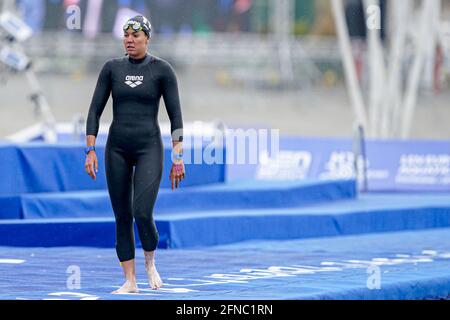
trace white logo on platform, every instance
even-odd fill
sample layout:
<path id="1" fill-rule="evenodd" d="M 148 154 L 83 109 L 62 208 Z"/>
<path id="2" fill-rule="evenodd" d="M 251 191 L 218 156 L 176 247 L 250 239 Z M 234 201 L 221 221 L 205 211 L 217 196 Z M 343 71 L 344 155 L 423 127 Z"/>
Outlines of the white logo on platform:
<path id="1" fill-rule="evenodd" d="M 302 151 L 284 151 L 279 151 L 277 157 L 270 157 L 266 152 L 262 152 L 260 156 L 260 165 L 257 172 L 257 179 L 280 180 L 295 180 L 306 179 L 308 176 L 312 160 L 312 155 L 310 152 Z"/>
<path id="2" fill-rule="evenodd" d="M 325 172 L 321 173 L 319 177 L 321 179 L 347 179 L 355 177 L 354 164 L 354 154 L 351 152 L 341 151 L 343 152 L 335 151 L 332 152 L 328 161 L 325 165 Z M 358 161 L 364 161 L 361 157 Z"/>
<path id="3" fill-rule="evenodd" d="M 355 157 L 353 153 L 348 151 L 333 151 L 330 155 L 329 160 L 326 162 L 324 170 L 319 176 L 319 179 L 323 180 L 330 179 L 350 179 L 355 177 L 355 172 L 354 163 Z M 358 176 L 361 180 L 363 176 L 363 165 L 365 164 L 367 171 L 367 178 L 374 179 L 387 179 L 389 176 L 389 170 L 384 170 L 370 169 L 370 163 L 368 159 L 366 159 L 364 164 L 364 159 L 361 155 L 358 158 Z"/>
<path id="4" fill-rule="evenodd" d="M 442 184 L 446 185 L 450 184 L 450 156 L 446 154 L 405 154 L 401 156 L 398 172 L 397 170 L 396 183 L 425 184 L 433 185 Z"/>
<path id="5" fill-rule="evenodd" d="M 126 80 L 125 84 L 126 84 L 132 88 L 134 88 L 142 84 L 144 80 L 144 76 L 126 76 Z"/>

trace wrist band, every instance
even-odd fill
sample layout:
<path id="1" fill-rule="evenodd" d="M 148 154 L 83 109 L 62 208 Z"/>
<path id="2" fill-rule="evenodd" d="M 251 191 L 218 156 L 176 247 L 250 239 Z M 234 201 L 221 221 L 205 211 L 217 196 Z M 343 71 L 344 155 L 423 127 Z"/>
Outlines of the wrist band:
<path id="1" fill-rule="evenodd" d="M 175 154 L 175 157 L 173 157 L 177 160 L 182 160 L 183 158 L 183 153 L 182 153 Z"/>
<path id="2" fill-rule="evenodd" d="M 90 153 L 88 152 L 94 151 L 96 150 L 95 146 L 89 146 L 91 147 L 87 147 L 85 150 L 85 154 L 87 155 Z"/>

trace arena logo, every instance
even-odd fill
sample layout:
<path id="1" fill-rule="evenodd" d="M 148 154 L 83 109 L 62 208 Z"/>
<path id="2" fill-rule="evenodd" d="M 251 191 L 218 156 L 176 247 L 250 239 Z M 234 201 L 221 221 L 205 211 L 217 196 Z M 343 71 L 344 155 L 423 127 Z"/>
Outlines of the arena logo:
<path id="1" fill-rule="evenodd" d="M 144 80 L 144 76 L 128 76 L 130 75 L 126 76 L 125 83 L 126 84 L 132 88 L 134 88 L 142 84 Z"/>

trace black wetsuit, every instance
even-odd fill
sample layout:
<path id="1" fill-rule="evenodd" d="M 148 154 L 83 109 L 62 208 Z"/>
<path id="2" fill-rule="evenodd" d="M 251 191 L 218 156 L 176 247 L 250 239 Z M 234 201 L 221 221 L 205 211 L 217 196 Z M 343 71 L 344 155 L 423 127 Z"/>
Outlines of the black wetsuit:
<path id="1" fill-rule="evenodd" d="M 138 60 L 127 57 L 109 60 L 101 71 L 89 111 L 85 134 L 97 136 L 99 127 L 99 120 L 111 93 L 113 98 L 113 120 L 110 127 L 105 152 L 105 164 L 108 189 L 116 221 L 116 249 L 120 262 L 127 261 L 135 258 L 135 247 L 133 227 L 133 216 L 136 222 L 142 246 L 145 251 L 154 251 L 157 247 L 159 237 L 153 217 L 153 210 L 160 184 L 163 168 L 164 150 L 158 120 L 159 99 L 163 97 L 171 123 L 172 141 L 182 141 L 182 117 L 176 76 L 173 69 L 166 61 L 148 54 L 145 58 Z"/>

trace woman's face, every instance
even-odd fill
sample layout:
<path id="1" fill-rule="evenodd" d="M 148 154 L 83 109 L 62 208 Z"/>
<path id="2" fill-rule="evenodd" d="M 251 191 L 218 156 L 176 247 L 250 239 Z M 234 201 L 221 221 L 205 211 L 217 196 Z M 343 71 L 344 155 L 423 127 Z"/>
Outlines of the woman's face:
<path id="1" fill-rule="evenodd" d="M 140 58 L 144 56 L 147 51 L 148 43 L 149 45 L 149 40 L 143 31 L 136 32 L 130 28 L 126 31 L 124 31 L 124 46 L 129 56 L 133 58 Z"/>

